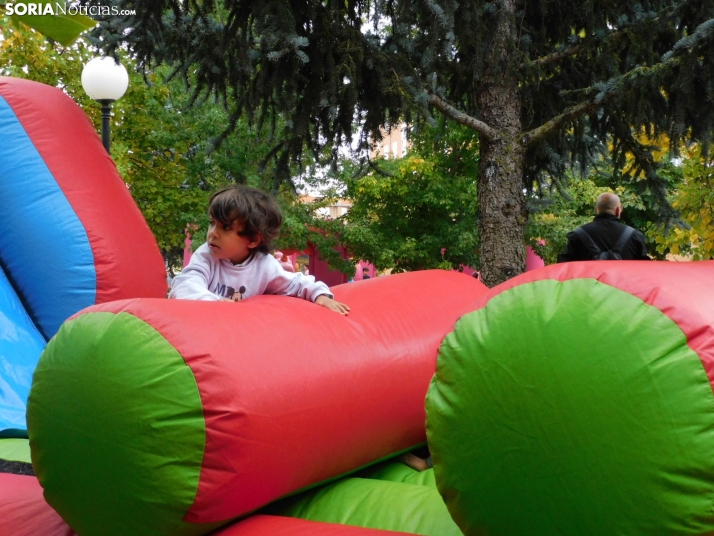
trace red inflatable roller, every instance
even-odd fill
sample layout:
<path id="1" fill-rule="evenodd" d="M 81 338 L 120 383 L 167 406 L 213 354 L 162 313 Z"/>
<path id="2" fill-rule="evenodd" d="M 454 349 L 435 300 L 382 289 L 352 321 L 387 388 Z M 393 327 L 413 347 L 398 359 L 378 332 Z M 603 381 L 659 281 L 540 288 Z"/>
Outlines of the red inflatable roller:
<path id="1" fill-rule="evenodd" d="M 48 505 L 43 497 L 41 486 L 34 476 L 28 476 L 0 473 L 0 534 L 8 536 L 77 536 L 74 532 L 52 508 Z"/>
<path id="2" fill-rule="evenodd" d="M 27 410 L 33 461 L 48 501 L 82 534 L 122 534 L 196 534 L 196 525 L 226 522 L 292 492 L 338 476 L 425 442 L 424 400 L 441 340 L 487 288 L 473 278 L 454 272 L 424 270 L 335 287 L 335 298 L 351 306 L 348 318 L 304 300 L 279 296 L 260 296 L 237 303 L 139 299 L 92 306 L 68 321 L 48 346 L 36 370 Z"/>

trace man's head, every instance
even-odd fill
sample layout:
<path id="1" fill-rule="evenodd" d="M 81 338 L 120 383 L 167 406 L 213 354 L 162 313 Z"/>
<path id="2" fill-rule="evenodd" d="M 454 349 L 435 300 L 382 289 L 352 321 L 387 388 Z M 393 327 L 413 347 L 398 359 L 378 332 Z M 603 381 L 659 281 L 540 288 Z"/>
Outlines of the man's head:
<path id="1" fill-rule="evenodd" d="M 241 185 L 233 185 L 218 191 L 211 196 L 209 206 L 209 216 L 214 222 L 219 223 L 224 227 L 233 227 L 238 235 L 258 244 L 250 248 L 256 251 L 268 254 L 272 248 L 271 242 L 277 237 L 283 222 L 283 217 L 277 204 L 271 196 L 258 189 Z"/>
<path id="2" fill-rule="evenodd" d="M 595 209 L 597 214 L 611 214 L 620 217 L 622 210 L 621 202 L 617 195 L 609 192 L 606 192 L 599 195 L 596 202 Z"/>

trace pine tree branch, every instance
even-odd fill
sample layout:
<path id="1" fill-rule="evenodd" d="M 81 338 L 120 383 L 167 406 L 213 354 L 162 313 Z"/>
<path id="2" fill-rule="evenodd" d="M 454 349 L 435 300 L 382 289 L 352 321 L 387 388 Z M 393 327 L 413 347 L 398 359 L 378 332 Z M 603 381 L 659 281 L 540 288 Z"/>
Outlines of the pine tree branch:
<path id="1" fill-rule="evenodd" d="M 484 122 L 472 117 L 465 113 L 457 109 L 440 97 L 430 92 L 425 91 L 427 102 L 433 106 L 445 115 L 453 120 L 478 132 L 486 138 L 490 140 L 498 139 L 499 135 L 498 131 L 493 128 Z"/>
<path id="2" fill-rule="evenodd" d="M 616 143 L 613 151 L 620 152 L 623 161 L 627 152 L 634 156 L 634 161 L 625 173 L 630 172 L 630 176 L 635 178 L 638 166 L 644 174 L 644 179 L 653 198 L 653 207 L 663 222 L 669 227 L 673 224 L 677 226 L 687 228 L 688 224 L 683 221 L 678 211 L 671 206 L 667 198 L 667 191 L 666 180 L 658 175 L 658 170 L 662 165 L 655 161 L 650 147 L 644 145 L 633 135 L 631 127 L 625 120 L 615 113 L 610 115 L 611 124 L 613 124 Z"/>
<path id="3" fill-rule="evenodd" d="M 586 42 L 581 42 L 577 44 L 541 57 L 529 62 L 522 63 L 519 67 L 523 69 L 530 66 L 542 67 L 551 63 L 556 62 L 564 58 L 578 54 L 583 49 L 594 45 L 597 46 L 611 39 L 616 38 L 632 30 L 632 25 L 609 33 L 602 37 L 594 37 Z M 673 17 L 680 9 L 680 5 L 663 15 L 661 12 L 651 19 L 638 20 L 637 25 L 648 22 L 655 23 L 661 20 L 667 21 Z M 671 8 L 666 8 L 665 11 Z"/>
<path id="4" fill-rule="evenodd" d="M 597 94 L 594 98 L 584 101 L 566 109 L 563 113 L 555 117 L 538 127 L 524 134 L 521 138 L 521 142 L 523 146 L 528 146 L 542 140 L 550 134 L 558 130 L 565 124 L 599 107 L 603 101 L 597 101 Z"/>
<path id="5" fill-rule="evenodd" d="M 662 70 L 670 68 L 679 63 L 679 58 L 670 56 L 663 61 L 652 66 L 639 66 L 620 76 L 605 83 L 603 89 L 597 92 L 590 98 L 566 109 L 563 113 L 553 118 L 540 126 L 525 133 L 521 138 L 521 143 L 525 146 L 531 145 L 543 139 L 566 124 L 598 108 L 607 101 L 625 92 L 629 86 L 631 82 L 639 78 L 648 78 L 657 74 Z M 591 94 L 596 90 L 594 86 L 585 91 Z"/>
<path id="6" fill-rule="evenodd" d="M 712 18 L 699 25 L 690 36 L 686 36 L 679 40 L 669 52 L 663 55 L 662 59 L 665 61 L 682 54 L 692 49 L 697 44 L 700 42 L 710 38 L 714 35 L 714 18 Z"/>
<path id="7" fill-rule="evenodd" d="M 580 44 L 568 47 L 564 49 L 536 59 L 531 62 L 523 63 L 518 67 L 522 70 L 530 66 L 542 67 L 546 65 L 560 60 L 566 57 L 575 55 L 586 46 L 581 42 Z"/>

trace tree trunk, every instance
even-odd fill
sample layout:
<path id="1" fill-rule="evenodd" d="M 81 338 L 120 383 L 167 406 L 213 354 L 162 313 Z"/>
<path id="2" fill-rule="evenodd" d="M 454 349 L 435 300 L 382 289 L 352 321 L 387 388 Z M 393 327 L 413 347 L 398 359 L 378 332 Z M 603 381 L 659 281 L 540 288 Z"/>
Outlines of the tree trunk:
<path id="1" fill-rule="evenodd" d="M 480 166 L 478 188 L 479 205 L 480 259 L 481 272 L 485 284 L 491 287 L 525 271 L 525 239 L 526 215 L 522 176 L 523 172 L 524 150 L 516 140 L 498 140 L 486 144 L 482 142 L 480 152 Z"/>
<path id="2" fill-rule="evenodd" d="M 481 139 L 480 152 L 480 165 L 478 183 L 480 247 L 480 267 L 484 282 L 491 287 L 525 271 L 525 230 L 527 219 L 523 189 L 524 154 L 525 150 L 521 143 L 520 101 L 517 81 L 510 66 L 509 53 L 516 37 L 516 28 L 514 16 L 515 0 L 502 0 L 497 30 L 487 56 L 488 68 L 478 88 L 479 104 L 483 120 L 500 134 L 494 139 Z"/>

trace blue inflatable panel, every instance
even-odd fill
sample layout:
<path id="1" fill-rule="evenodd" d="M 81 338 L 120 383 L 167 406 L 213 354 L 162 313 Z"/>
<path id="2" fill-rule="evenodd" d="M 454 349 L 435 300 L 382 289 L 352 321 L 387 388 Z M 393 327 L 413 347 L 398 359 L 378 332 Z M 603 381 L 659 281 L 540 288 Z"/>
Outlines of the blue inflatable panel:
<path id="1" fill-rule="evenodd" d="M 0 96 L 0 196 L 4 205 L 0 214 L 0 263 L 38 329 L 47 340 L 56 333 L 63 321 L 78 311 L 96 302 L 96 275 L 93 255 L 86 231 L 15 113 L 6 100 Z M 82 147 L 75 147 L 75 151 L 82 151 Z"/>
<path id="2" fill-rule="evenodd" d="M 34 370 L 46 343 L 27 314 L 23 305 L 2 270 L 0 270 L 0 437 L 17 436 L 26 436 L 26 405 Z"/>

